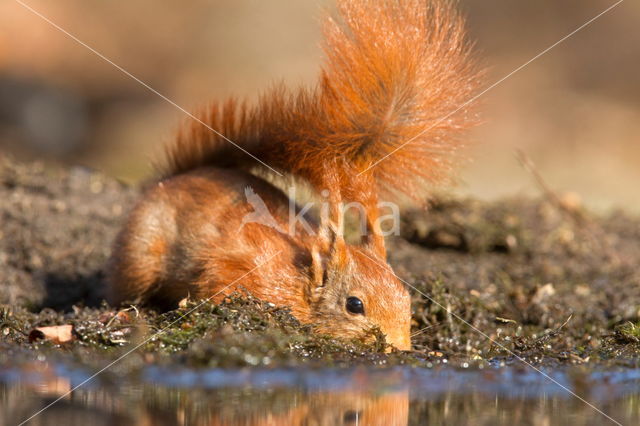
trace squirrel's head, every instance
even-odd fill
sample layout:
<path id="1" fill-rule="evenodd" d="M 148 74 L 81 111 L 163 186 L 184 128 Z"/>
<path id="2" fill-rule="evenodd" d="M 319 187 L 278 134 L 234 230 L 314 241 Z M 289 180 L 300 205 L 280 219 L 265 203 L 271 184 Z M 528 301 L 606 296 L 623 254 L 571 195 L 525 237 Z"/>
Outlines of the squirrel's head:
<path id="1" fill-rule="evenodd" d="M 401 350 L 411 350 L 410 323 L 411 318 L 410 295 L 407 288 L 400 282 L 384 259 L 367 247 L 347 245 L 341 237 L 326 249 L 315 246 L 312 255 L 311 278 L 307 294 L 311 310 L 311 321 L 318 325 L 316 331 L 345 338 L 356 338 L 366 336 L 368 332 L 377 327 L 385 334 L 387 343 Z"/>
<path id="2" fill-rule="evenodd" d="M 377 193 L 371 189 L 376 186 L 370 174 L 359 178 L 350 173 L 348 198 L 360 204 L 360 217 L 366 226 L 361 235 L 361 245 L 352 245 L 345 242 L 343 231 L 344 215 L 340 169 L 344 171 L 345 165 L 338 167 L 335 162 L 326 164 L 317 183 L 313 186 L 328 188 L 325 208 L 320 210 L 320 222 L 317 235 L 313 240 L 311 252 L 311 264 L 308 284 L 305 290 L 307 301 L 310 307 L 310 321 L 316 324 L 317 331 L 345 338 L 358 338 L 363 337 L 373 339 L 375 335 L 371 331 L 377 327 L 386 336 L 386 342 L 399 350 L 410 350 L 411 299 L 408 289 L 396 276 L 386 261 L 386 249 L 378 218 Z"/>

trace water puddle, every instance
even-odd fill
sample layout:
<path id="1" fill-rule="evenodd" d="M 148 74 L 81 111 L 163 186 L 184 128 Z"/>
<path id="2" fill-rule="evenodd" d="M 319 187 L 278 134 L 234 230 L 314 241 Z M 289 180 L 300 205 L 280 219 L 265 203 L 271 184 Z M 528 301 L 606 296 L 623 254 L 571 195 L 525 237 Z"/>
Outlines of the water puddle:
<path id="1" fill-rule="evenodd" d="M 640 370 L 630 369 L 592 371 L 577 369 L 543 370 L 548 377 L 532 370 L 510 367 L 476 370 L 401 368 L 376 369 L 366 368 L 340 369 L 281 369 L 197 370 L 150 367 L 133 376 L 109 373 L 100 376 L 67 395 L 72 388 L 90 378 L 91 372 L 45 363 L 31 363 L 18 367 L 0 369 L 0 425 L 18 424 L 59 398 L 57 402 L 30 420 L 29 425 L 125 425 L 152 424 L 207 425 L 230 424 L 261 425 L 293 424 L 316 425 L 373 425 L 442 424 L 507 425 L 524 424 L 541 425 L 637 424 L 640 417 Z"/>

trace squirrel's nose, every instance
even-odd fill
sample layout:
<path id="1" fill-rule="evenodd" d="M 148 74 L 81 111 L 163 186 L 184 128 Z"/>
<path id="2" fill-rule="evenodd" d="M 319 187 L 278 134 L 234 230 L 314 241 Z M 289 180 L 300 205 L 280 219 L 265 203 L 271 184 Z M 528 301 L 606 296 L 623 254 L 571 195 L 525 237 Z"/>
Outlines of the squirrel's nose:
<path id="1" fill-rule="evenodd" d="M 411 350 L 410 334 L 404 330 L 398 330 L 400 331 L 386 333 L 386 341 L 391 345 L 397 349 L 405 351 Z M 393 349 L 389 348 L 388 347 L 387 352 L 389 352 Z"/>

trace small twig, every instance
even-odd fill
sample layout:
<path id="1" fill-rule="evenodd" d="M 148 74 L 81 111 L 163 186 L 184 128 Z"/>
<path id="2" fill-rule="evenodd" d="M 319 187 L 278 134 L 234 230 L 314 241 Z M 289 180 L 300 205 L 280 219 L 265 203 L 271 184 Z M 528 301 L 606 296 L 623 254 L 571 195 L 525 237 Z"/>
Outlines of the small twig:
<path id="1" fill-rule="evenodd" d="M 131 305 L 129 308 L 123 309 L 114 314 L 105 325 L 105 328 L 109 329 L 114 321 L 118 318 L 119 318 L 119 314 L 124 313 L 131 311 L 134 311 L 136 314 L 136 319 L 139 315 L 139 311 L 135 306 Z"/>
<path id="2" fill-rule="evenodd" d="M 418 335 L 423 333 L 425 331 L 434 327 L 442 325 L 440 324 L 442 323 L 437 323 L 424 328 L 420 330 L 419 330 L 411 335 L 410 338 L 413 338 Z"/>
<path id="3" fill-rule="evenodd" d="M 573 317 L 573 313 L 571 314 L 570 314 L 566 321 L 558 328 L 557 327 L 556 332 L 558 332 L 567 325 L 572 318 Z"/>
<path id="4" fill-rule="evenodd" d="M 515 154 L 516 158 L 525 170 L 531 174 L 538 185 L 550 201 L 561 211 L 574 221 L 577 226 L 585 229 L 588 235 L 595 244 L 599 245 L 609 258 L 618 264 L 621 263 L 620 258 L 612 246 L 607 234 L 600 225 L 586 216 L 582 211 L 569 207 L 553 189 L 549 186 L 540 173 L 531 159 L 521 149 L 517 149 Z"/>
<path id="5" fill-rule="evenodd" d="M 568 208 L 559 195 L 549 186 L 540 173 L 533 162 L 521 149 L 516 149 L 516 157 L 524 169 L 531 174 L 538 185 L 544 193 L 556 206 L 559 209 L 566 213 L 577 222 L 581 223 L 589 221 L 587 219 L 581 211 L 574 209 Z"/>
<path id="6" fill-rule="evenodd" d="M 518 325 L 517 321 L 510 319 L 497 316 L 496 315 L 495 320 L 505 324 L 510 323 Z"/>
<path id="7" fill-rule="evenodd" d="M 547 333 L 542 336 L 534 341 L 533 344 L 535 345 L 539 345 L 544 343 L 550 339 L 557 336 L 560 332 L 569 322 L 572 318 L 574 314 L 570 314 L 570 315 L 564 323 L 554 330 Z"/>

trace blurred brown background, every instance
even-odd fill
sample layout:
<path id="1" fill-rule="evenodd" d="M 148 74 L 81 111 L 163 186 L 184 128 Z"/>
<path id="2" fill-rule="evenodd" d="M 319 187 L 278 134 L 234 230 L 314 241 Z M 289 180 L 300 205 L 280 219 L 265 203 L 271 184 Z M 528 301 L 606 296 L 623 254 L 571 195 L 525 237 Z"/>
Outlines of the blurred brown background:
<path id="1" fill-rule="evenodd" d="M 458 192 L 486 198 L 515 194 L 539 194 L 532 176 L 520 166 L 513 153 L 520 148 L 533 160 L 548 184 L 559 192 L 576 192 L 591 209 L 608 210 L 616 206 L 640 213 L 640 30 L 640 2 L 628 0 L 482 97 L 487 122 L 472 135 L 475 145 L 468 153 L 473 162 L 464 169 Z M 102 2 L 25 0 L 30 6 L 178 104 L 188 109 L 231 94 L 252 98 L 270 84 L 281 80 L 291 85 L 314 83 L 320 61 L 318 17 L 332 0 L 192 0 L 188 2 L 139 0 Z M 150 174 L 150 164 L 186 115 L 13 0 L 0 2 L 0 152 L 91 166 L 126 180 L 137 180 Z M 614 3 L 610 0 L 459 0 L 469 19 L 469 31 L 490 70 L 488 84 L 495 82 Z"/>

